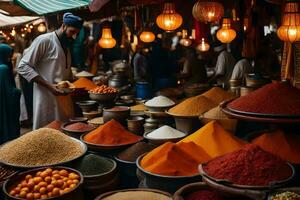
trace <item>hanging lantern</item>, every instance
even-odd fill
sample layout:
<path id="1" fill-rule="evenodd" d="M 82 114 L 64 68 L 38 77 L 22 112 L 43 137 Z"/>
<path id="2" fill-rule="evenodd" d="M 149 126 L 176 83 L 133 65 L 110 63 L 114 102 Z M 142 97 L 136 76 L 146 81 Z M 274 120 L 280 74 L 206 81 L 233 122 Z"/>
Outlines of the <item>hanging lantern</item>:
<path id="1" fill-rule="evenodd" d="M 46 26 L 42 23 L 40 24 L 39 24 L 37 28 L 38 32 L 41 32 L 42 33 L 46 31 Z"/>
<path id="2" fill-rule="evenodd" d="M 155 39 L 155 35 L 150 31 L 142 31 L 142 32 L 139 37 L 142 42 L 149 43 L 153 42 Z"/>
<path id="3" fill-rule="evenodd" d="M 231 22 L 229 18 L 225 18 L 223 19 L 222 28 L 217 31 L 217 35 L 216 35 L 218 39 L 219 40 L 223 43 L 229 43 L 235 39 L 236 35 L 236 31 L 233 29 L 231 29 Z"/>
<path id="4" fill-rule="evenodd" d="M 116 40 L 112 37 L 111 30 L 110 28 L 103 28 L 102 31 L 102 36 L 99 40 L 98 42 L 99 46 L 106 49 L 113 48 L 116 44 Z"/>
<path id="5" fill-rule="evenodd" d="M 197 47 L 197 51 L 198 50 L 201 52 L 205 52 L 209 50 L 210 49 L 210 45 L 209 44 L 205 42 L 204 37 L 203 39 L 202 37 L 201 42 Z"/>
<path id="6" fill-rule="evenodd" d="M 299 7 L 299 3 L 295 1 L 288 1 L 285 5 L 284 11 L 282 19 L 282 24 L 277 31 L 278 37 L 283 41 L 292 43 L 300 40 L 300 18 Z"/>
<path id="7" fill-rule="evenodd" d="M 182 16 L 175 12 L 175 7 L 174 3 L 171 3 L 169 2 L 164 4 L 164 9 L 162 13 L 156 18 L 156 22 L 159 28 L 160 28 L 166 31 L 173 31 L 180 27 L 183 21 Z"/>
<path id="8" fill-rule="evenodd" d="M 192 13 L 194 17 L 197 21 L 208 22 L 215 22 L 220 20 L 224 14 L 224 9 L 222 4 L 218 2 L 212 1 L 206 0 L 208 1 L 199 1 L 194 4 L 192 11 Z"/>
<path id="9" fill-rule="evenodd" d="M 14 28 L 13 29 L 10 34 L 10 35 L 14 37 L 16 34 L 16 32 Z"/>

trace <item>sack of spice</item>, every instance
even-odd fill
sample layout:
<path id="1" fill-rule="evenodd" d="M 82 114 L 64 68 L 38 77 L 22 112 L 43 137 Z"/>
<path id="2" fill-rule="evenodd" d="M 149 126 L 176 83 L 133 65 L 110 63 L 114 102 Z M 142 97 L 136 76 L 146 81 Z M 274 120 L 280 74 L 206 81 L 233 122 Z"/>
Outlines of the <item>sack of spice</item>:
<path id="1" fill-rule="evenodd" d="M 205 172 L 210 176 L 217 179 L 224 179 L 229 181 L 235 184 L 241 185 L 254 186 L 269 186 L 273 182 L 278 182 L 286 180 L 292 176 L 293 172 L 290 166 L 284 161 L 278 157 L 263 150 L 259 146 L 252 144 L 247 144 L 240 150 L 218 157 L 212 160 L 205 164 L 203 168 Z"/>
<path id="2" fill-rule="evenodd" d="M 285 133 L 281 130 L 275 130 L 277 131 L 263 133 L 258 137 L 253 140 L 252 143 L 257 145 L 261 147 L 262 149 L 279 157 L 284 160 L 285 160 L 294 164 L 300 164 L 300 138 L 299 134 L 287 133 Z"/>
<path id="3" fill-rule="evenodd" d="M 121 145 L 132 144 L 137 142 L 143 139 L 143 137 L 134 134 L 126 130 L 120 123 L 113 119 L 108 122 L 87 134 L 83 138 L 86 142 L 97 145 Z"/>
<path id="4" fill-rule="evenodd" d="M 176 116 L 194 116 L 196 117 L 209 110 L 215 107 L 216 105 L 216 104 L 212 102 L 212 101 L 205 97 L 200 95 L 201 96 L 192 97 L 187 99 L 175 106 L 169 110 L 169 113 Z"/>
<path id="5" fill-rule="evenodd" d="M 187 137 L 178 142 L 178 143 L 187 142 L 193 142 L 200 147 L 205 150 L 208 155 L 213 158 L 232 152 L 241 149 L 245 142 L 242 141 L 236 137 L 231 133 L 227 131 L 219 124 L 215 121 L 211 121 L 197 131 L 193 133 Z"/>

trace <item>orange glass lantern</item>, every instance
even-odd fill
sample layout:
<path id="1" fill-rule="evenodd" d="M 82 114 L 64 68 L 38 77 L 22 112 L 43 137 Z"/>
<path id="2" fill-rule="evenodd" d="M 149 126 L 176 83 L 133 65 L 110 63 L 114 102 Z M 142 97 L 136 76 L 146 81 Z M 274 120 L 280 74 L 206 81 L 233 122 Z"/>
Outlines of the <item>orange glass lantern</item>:
<path id="1" fill-rule="evenodd" d="M 210 45 L 209 44 L 205 42 L 204 37 L 203 39 L 202 37 L 201 42 L 197 47 L 197 51 L 198 50 L 201 52 L 205 52 L 209 50 L 210 49 Z"/>
<path id="2" fill-rule="evenodd" d="M 223 19 L 222 28 L 217 31 L 217 35 L 216 35 L 218 40 L 219 40 L 223 43 L 229 43 L 235 39 L 236 35 L 236 31 L 233 29 L 231 29 L 231 20 L 229 18 L 225 18 Z"/>
<path id="3" fill-rule="evenodd" d="M 173 31 L 180 27 L 183 21 L 182 16 L 175 11 L 175 7 L 174 3 L 171 3 L 169 2 L 164 4 L 164 8 L 162 13 L 156 18 L 156 23 L 158 26 L 160 28 L 166 31 Z"/>
<path id="4" fill-rule="evenodd" d="M 282 24 L 277 31 L 277 34 L 280 39 L 286 42 L 288 42 L 292 43 L 300 40 L 300 19 L 299 6 L 299 2 L 294 1 L 290 1 L 285 4 L 284 11 L 282 19 Z"/>
<path id="5" fill-rule="evenodd" d="M 139 37 L 142 42 L 146 43 L 150 43 L 154 41 L 155 39 L 155 35 L 150 31 L 142 31 L 142 32 Z"/>
<path id="6" fill-rule="evenodd" d="M 192 13 L 194 17 L 197 21 L 206 22 L 215 22 L 221 19 L 224 14 L 224 9 L 222 4 L 218 2 L 207 0 L 205 1 L 199 1 L 194 4 L 192 11 Z"/>
<path id="7" fill-rule="evenodd" d="M 98 42 L 99 46 L 106 49 L 113 48 L 116 44 L 116 40 L 112 37 L 111 30 L 110 28 L 103 28 L 102 32 L 102 36 L 99 40 Z"/>

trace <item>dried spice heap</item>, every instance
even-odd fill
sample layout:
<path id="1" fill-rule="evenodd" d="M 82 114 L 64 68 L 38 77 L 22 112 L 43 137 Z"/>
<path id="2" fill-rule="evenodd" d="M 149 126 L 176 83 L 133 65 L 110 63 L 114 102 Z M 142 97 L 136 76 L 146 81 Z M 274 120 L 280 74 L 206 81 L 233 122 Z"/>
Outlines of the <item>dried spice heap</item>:
<path id="1" fill-rule="evenodd" d="M 190 194 L 185 197 L 184 200 L 222 200 L 222 199 L 216 192 L 208 190 L 200 190 L 202 191 L 197 191 Z"/>
<path id="2" fill-rule="evenodd" d="M 84 136 L 84 140 L 87 142 L 98 145 L 116 145 L 131 144 L 137 142 L 143 138 L 128 131 L 119 123 L 115 120 L 113 119 Z"/>
<path id="3" fill-rule="evenodd" d="M 298 134 L 287 134 L 280 130 L 276 130 L 278 131 L 264 133 L 251 142 L 259 146 L 264 150 L 273 154 L 279 157 L 284 160 L 285 160 L 294 164 L 300 164 L 300 135 Z"/>
<path id="4" fill-rule="evenodd" d="M 80 78 L 74 82 L 73 83 L 74 86 L 75 84 L 75 88 L 85 88 L 85 90 L 91 90 L 97 87 L 97 85 L 92 81 L 86 78 L 82 77 L 83 78 Z"/>
<path id="5" fill-rule="evenodd" d="M 84 132 L 91 131 L 93 128 L 94 130 L 94 127 L 85 123 L 79 122 L 75 122 L 77 123 L 73 123 L 66 126 L 65 129 L 71 131 L 80 131 Z"/>
<path id="6" fill-rule="evenodd" d="M 225 179 L 230 181 L 235 184 L 243 185 L 260 186 L 268 186 L 271 182 L 282 181 L 287 179 L 292 175 L 292 171 L 288 164 L 278 157 L 263 150 L 257 145 L 250 144 L 244 146 L 241 150 L 231 153 L 222 156 L 210 161 L 204 166 L 204 170 L 208 175 L 217 179 Z"/>
<path id="7" fill-rule="evenodd" d="M 250 112 L 264 114 L 287 115 L 300 115 L 300 90 L 294 87 L 293 87 L 286 83 L 280 82 L 273 82 L 275 83 L 268 84 L 261 88 L 256 90 L 245 96 L 243 96 L 231 102 L 228 106 L 229 108 L 240 111 Z"/>
<path id="8" fill-rule="evenodd" d="M 28 167 L 33 167 L 43 165 L 51 165 L 69 161 L 78 157 L 83 154 L 84 150 L 80 143 L 69 137 L 59 131 L 52 129 L 46 128 L 42 128 L 28 133 L 6 144 L 0 148 L 0 161 L 13 165 Z"/>
<path id="9" fill-rule="evenodd" d="M 207 98 L 203 96 L 199 95 L 199 96 L 192 97 L 187 99 L 169 110 L 170 113 L 174 115 L 183 116 L 198 116 L 207 111 L 215 107 L 217 105 Z"/>
<path id="10" fill-rule="evenodd" d="M 204 96 L 216 104 L 217 104 L 217 105 L 226 100 L 229 100 L 235 98 L 235 96 L 231 93 L 228 92 L 219 87 L 213 87 L 213 88 L 206 92 L 201 95 Z"/>

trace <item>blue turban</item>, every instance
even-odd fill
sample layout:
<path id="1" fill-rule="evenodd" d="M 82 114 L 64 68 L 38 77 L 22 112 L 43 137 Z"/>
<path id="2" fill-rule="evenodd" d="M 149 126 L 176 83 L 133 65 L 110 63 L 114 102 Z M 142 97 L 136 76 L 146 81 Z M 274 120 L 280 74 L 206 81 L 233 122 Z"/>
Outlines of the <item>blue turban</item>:
<path id="1" fill-rule="evenodd" d="M 79 17 L 72 14 L 73 13 L 67 12 L 69 13 L 65 13 L 63 16 L 63 22 L 66 26 L 67 25 L 80 29 L 81 29 L 83 24 L 83 20 Z"/>

